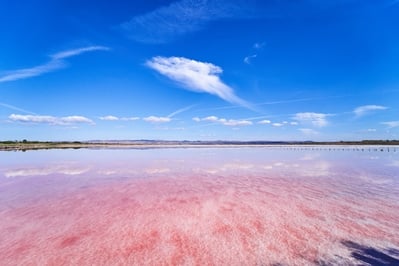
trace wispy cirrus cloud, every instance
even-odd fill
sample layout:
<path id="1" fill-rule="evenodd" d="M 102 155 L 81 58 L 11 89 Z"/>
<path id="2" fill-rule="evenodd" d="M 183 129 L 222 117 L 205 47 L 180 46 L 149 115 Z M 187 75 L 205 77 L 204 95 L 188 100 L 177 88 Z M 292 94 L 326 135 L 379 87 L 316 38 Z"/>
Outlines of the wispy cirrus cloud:
<path id="1" fill-rule="evenodd" d="M 194 107 L 196 105 L 189 105 L 191 106 L 184 107 L 177 110 L 169 114 L 167 117 L 171 118 L 179 114 L 187 111 Z"/>
<path id="2" fill-rule="evenodd" d="M 382 122 L 381 124 L 385 125 L 386 126 L 389 128 L 394 128 L 399 127 L 399 121 L 389 121 L 387 122 Z"/>
<path id="3" fill-rule="evenodd" d="M 38 124 L 61 125 L 66 126 L 76 124 L 82 124 L 82 123 L 94 125 L 95 123 L 90 119 L 86 117 L 82 116 L 73 116 L 59 117 L 44 115 L 28 115 L 12 114 L 8 117 L 10 121 L 23 123 Z"/>
<path id="4" fill-rule="evenodd" d="M 64 51 L 51 55 L 51 58 L 55 60 L 59 60 L 71 57 L 82 54 L 83 53 L 94 51 L 109 51 L 110 49 L 109 47 L 101 46 L 89 46 L 87 47 L 86 47 L 75 49 L 68 50 Z"/>
<path id="5" fill-rule="evenodd" d="M 354 113 L 356 117 L 360 117 L 366 115 L 375 111 L 384 110 L 388 109 L 387 107 L 378 105 L 366 105 L 364 106 L 360 106 L 354 109 L 353 112 Z"/>
<path id="6" fill-rule="evenodd" d="M 36 113 L 20 108 L 16 106 L 5 103 L 0 102 L 0 106 L 16 111 L 28 114 L 35 115 L 36 115 Z"/>
<path id="7" fill-rule="evenodd" d="M 251 6 L 248 1 L 238 0 L 234 1 L 220 0 L 183 0 L 174 2 L 167 6 L 164 6 L 147 13 L 133 17 L 128 21 L 120 25 L 119 29 L 130 38 L 138 42 L 151 43 L 166 43 L 186 34 L 198 31 L 204 28 L 210 22 L 222 19 L 237 18 L 244 18 L 253 17 L 256 9 Z"/>
<path id="8" fill-rule="evenodd" d="M 3 82 L 13 81 L 34 77 L 39 76 L 46 73 L 52 72 L 54 71 L 65 67 L 65 63 L 62 61 L 56 60 L 52 60 L 48 62 L 47 63 L 30 68 L 21 69 L 9 71 L 6 71 L 5 74 L 0 77 L 0 83 Z"/>
<path id="9" fill-rule="evenodd" d="M 254 49 L 258 50 L 263 49 L 266 44 L 266 42 L 256 42 L 253 46 Z"/>
<path id="10" fill-rule="evenodd" d="M 5 82 L 20 80 L 38 76 L 58 70 L 64 68 L 67 64 L 65 60 L 67 58 L 91 51 L 105 50 L 109 50 L 109 48 L 102 46 L 90 46 L 81 48 L 68 50 L 60 52 L 50 56 L 51 59 L 47 62 L 43 64 L 29 68 L 18 69 L 4 72 L 0 77 L 0 83 Z"/>
<path id="11" fill-rule="evenodd" d="M 327 114 L 321 113 L 308 112 L 305 112 L 301 113 L 296 113 L 292 119 L 293 119 L 299 122 L 299 123 L 308 124 L 318 127 L 323 127 L 327 125 L 328 125 L 327 117 L 331 115 Z"/>
<path id="12" fill-rule="evenodd" d="M 210 116 L 202 118 L 196 117 L 194 117 L 193 120 L 197 122 L 205 121 L 215 123 L 221 124 L 227 126 L 248 126 L 253 124 L 253 122 L 249 120 L 241 119 L 230 119 L 220 118 L 216 116 Z"/>
<path id="13" fill-rule="evenodd" d="M 176 82 L 185 89 L 192 91 L 212 94 L 228 102 L 252 109 L 251 106 L 248 102 L 236 96 L 233 89 L 224 83 L 219 76 L 223 71 L 220 67 L 213 64 L 189 59 L 182 57 L 165 57 L 157 56 L 146 62 L 147 66 L 155 70 L 161 74 Z"/>
<path id="14" fill-rule="evenodd" d="M 257 57 L 257 54 L 252 54 L 254 55 L 251 55 L 244 57 L 243 61 L 245 62 L 243 63 L 249 64 L 247 65 L 251 64 L 251 60 Z"/>

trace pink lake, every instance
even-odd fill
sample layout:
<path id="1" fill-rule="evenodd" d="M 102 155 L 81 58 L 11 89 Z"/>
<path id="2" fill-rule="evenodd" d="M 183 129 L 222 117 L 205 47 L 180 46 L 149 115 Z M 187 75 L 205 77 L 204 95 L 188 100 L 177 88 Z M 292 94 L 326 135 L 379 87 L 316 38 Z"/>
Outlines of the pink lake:
<path id="1" fill-rule="evenodd" d="M 47 150 L 20 152 L 0 152 L 0 265 L 399 265 L 399 148 L 379 149 L 364 147 L 308 147 L 265 147 L 261 148 L 226 148 L 94 150 Z"/>

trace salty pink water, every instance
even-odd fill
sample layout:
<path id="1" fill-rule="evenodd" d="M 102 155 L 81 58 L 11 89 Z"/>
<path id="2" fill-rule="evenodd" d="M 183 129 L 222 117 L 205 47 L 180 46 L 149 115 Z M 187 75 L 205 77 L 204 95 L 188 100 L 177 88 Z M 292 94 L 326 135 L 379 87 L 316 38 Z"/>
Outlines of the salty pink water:
<path id="1" fill-rule="evenodd" d="M 329 264 L 364 265 L 389 265 L 377 262 L 399 263 L 399 152 L 314 149 L 298 150 L 275 148 L 108 150 L 60 150 L 17 152 L 0 152 L 0 265 L 325 265 Z"/>

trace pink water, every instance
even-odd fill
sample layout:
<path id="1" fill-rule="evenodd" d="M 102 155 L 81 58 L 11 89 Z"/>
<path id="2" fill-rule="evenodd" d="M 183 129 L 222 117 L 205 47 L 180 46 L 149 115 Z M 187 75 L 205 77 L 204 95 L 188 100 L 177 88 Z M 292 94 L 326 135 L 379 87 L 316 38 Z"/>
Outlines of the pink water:
<path id="1" fill-rule="evenodd" d="M 399 152 L 314 149 L 296 150 L 276 147 L 266 148 L 111 150 L 58 150 L 19 152 L 0 152 L 0 265 L 330 265 L 399 265 Z"/>

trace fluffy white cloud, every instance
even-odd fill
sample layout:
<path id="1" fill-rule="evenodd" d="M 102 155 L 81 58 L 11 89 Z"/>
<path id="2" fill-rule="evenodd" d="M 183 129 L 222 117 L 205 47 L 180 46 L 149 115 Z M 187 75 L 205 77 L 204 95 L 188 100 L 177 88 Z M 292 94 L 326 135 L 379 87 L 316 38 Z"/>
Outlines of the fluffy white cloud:
<path id="1" fill-rule="evenodd" d="M 390 128 L 392 128 L 399 127 L 399 121 L 390 121 L 386 122 L 382 122 L 381 124 L 385 125 Z"/>
<path id="2" fill-rule="evenodd" d="M 360 106 L 354 109 L 354 114 L 358 117 L 363 116 L 374 111 L 382 110 L 386 110 L 387 108 L 388 107 L 377 105 L 367 105 L 363 106 Z"/>
<path id="3" fill-rule="evenodd" d="M 162 117 L 154 116 L 151 116 L 143 118 L 144 121 L 152 123 L 166 123 L 171 121 L 171 118 L 169 117 Z"/>
<path id="4" fill-rule="evenodd" d="M 304 112 L 302 113 L 298 113 L 292 118 L 295 120 L 296 120 L 301 123 L 310 124 L 317 127 L 323 127 L 327 125 L 328 123 L 327 118 L 328 114 L 319 113 L 309 112 Z"/>
<path id="5" fill-rule="evenodd" d="M 221 124 L 227 126 L 246 126 L 254 124 L 251 121 L 247 120 L 239 119 L 241 120 L 231 119 L 219 118 L 215 116 L 209 116 L 202 118 L 194 117 L 193 120 L 197 122 L 204 121 Z"/>
<path id="6" fill-rule="evenodd" d="M 215 95 L 226 101 L 246 107 L 250 109 L 250 104 L 247 102 L 236 96 L 232 88 L 222 82 L 219 76 L 222 72 L 222 69 L 218 66 L 208 63 L 189 59 L 182 57 L 165 57 L 157 56 L 146 62 L 146 65 L 176 82 L 185 89 L 193 91 Z"/>
<path id="7" fill-rule="evenodd" d="M 75 116 L 59 117 L 40 115 L 25 115 L 11 114 L 9 117 L 10 120 L 15 122 L 30 123 L 34 123 L 38 124 L 41 123 L 53 125 L 70 125 L 80 123 L 95 124 L 92 120 L 83 116 Z"/>
<path id="8" fill-rule="evenodd" d="M 210 116 L 206 117 L 202 119 L 203 121 L 216 122 L 220 119 L 219 118 L 215 116 Z"/>
<path id="9" fill-rule="evenodd" d="M 259 124 L 269 124 L 272 122 L 269 120 L 262 120 L 257 123 Z"/>

